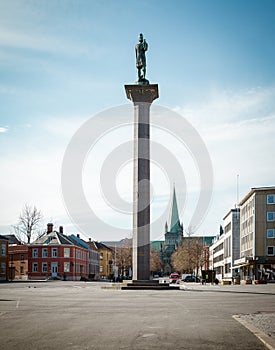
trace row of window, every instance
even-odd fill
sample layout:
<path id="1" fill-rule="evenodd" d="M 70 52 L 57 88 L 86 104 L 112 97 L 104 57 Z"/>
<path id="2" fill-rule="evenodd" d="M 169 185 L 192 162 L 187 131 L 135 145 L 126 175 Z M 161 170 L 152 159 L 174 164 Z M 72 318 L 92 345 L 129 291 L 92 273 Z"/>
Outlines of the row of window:
<path id="1" fill-rule="evenodd" d="M 47 264 L 49 263 L 42 263 L 42 273 L 57 273 L 58 271 L 58 266 L 60 269 L 60 264 L 54 263 L 53 263 L 50 265 Z M 76 264 L 75 268 L 75 272 L 78 273 L 86 273 L 86 266 L 78 264 Z M 71 272 L 70 269 L 70 262 L 64 262 L 63 265 L 63 272 L 62 270 L 58 272 L 68 273 Z M 32 265 L 32 272 L 39 272 L 38 268 L 39 266 L 37 262 L 33 262 Z"/>
<path id="2" fill-rule="evenodd" d="M 48 250 L 50 250 L 47 248 L 42 248 L 42 258 L 46 258 L 50 257 Z M 52 257 L 56 258 L 58 255 L 58 248 L 51 248 L 51 257 Z M 64 258 L 69 258 L 70 256 L 70 248 L 64 248 L 64 255 L 63 253 Z M 38 258 L 38 248 L 33 248 L 32 251 L 32 257 L 34 258 Z"/>
<path id="3" fill-rule="evenodd" d="M 76 250 L 76 258 L 79 259 L 85 260 L 88 256 L 88 253 L 80 250 Z M 50 248 L 42 248 L 42 258 L 46 258 L 50 257 L 49 252 L 49 250 Z M 51 257 L 55 258 L 58 257 L 58 248 L 51 248 L 51 253 Z M 69 258 L 70 256 L 70 248 L 62 248 L 64 249 L 63 253 L 63 257 L 65 258 Z M 38 258 L 38 252 L 39 252 L 38 248 L 32 248 L 32 257 L 34 258 Z"/>
<path id="4" fill-rule="evenodd" d="M 247 235 L 243 235 L 241 238 L 241 244 L 242 244 L 249 241 L 249 240 L 253 240 L 253 233 L 251 233 Z M 266 238 L 271 239 L 275 238 L 275 229 L 267 229 L 266 232 Z"/>
<path id="5" fill-rule="evenodd" d="M 242 222 L 241 224 L 241 228 L 244 229 L 250 225 L 254 224 L 253 223 L 253 219 L 251 216 L 249 219 Z M 275 221 L 275 212 L 267 212 L 267 220 L 268 222 L 272 222 Z"/>
<path id="6" fill-rule="evenodd" d="M 52 272 L 48 266 L 48 263 L 42 263 L 42 273 Z M 70 262 L 64 262 L 64 267 L 63 272 L 70 272 Z M 37 262 L 33 262 L 32 265 L 32 272 L 38 272 L 38 264 Z M 57 272 L 57 265 L 55 265 L 51 267 L 52 270 L 56 270 L 53 272 Z"/>
<path id="7" fill-rule="evenodd" d="M 24 254 L 21 254 L 20 256 L 20 260 L 23 261 L 26 259 L 27 261 L 27 257 L 25 258 Z M 11 260 L 9 261 L 14 261 L 14 254 L 11 254 L 9 259 Z"/>
<path id="8" fill-rule="evenodd" d="M 223 242 L 221 243 L 215 248 L 214 247 L 213 254 L 214 254 L 223 249 Z"/>

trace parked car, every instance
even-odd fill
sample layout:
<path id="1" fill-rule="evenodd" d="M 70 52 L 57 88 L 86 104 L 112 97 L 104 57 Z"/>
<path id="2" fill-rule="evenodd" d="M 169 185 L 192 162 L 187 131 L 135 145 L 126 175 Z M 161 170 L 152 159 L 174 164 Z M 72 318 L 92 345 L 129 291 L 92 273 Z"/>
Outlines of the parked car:
<path id="1" fill-rule="evenodd" d="M 170 273 L 169 279 L 169 283 L 177 283 L 180 279 L 180 275 L 177 273 L 172 273 L 171 275 Z"/>
<path id="2" fill-rule="evenodd" d="M 193 275 L 189 275 L 187 276 L 182 280 L 185 282 L 200 282 L 200 278 Z"/>

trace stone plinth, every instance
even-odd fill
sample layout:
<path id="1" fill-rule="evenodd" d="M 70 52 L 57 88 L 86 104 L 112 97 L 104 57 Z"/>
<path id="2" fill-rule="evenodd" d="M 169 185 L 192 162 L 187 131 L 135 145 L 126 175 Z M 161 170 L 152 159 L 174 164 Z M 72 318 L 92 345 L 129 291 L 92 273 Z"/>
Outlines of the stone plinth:
<path id="1" fill-rule="evenodd" d="M 125 85 L 126 94 L 128 99 L 132 101 L 134 105 L 134 165 L 133 198 L 133 280 L 150 280 L 150 107 L 152 102 L 158 98 L 158 84 L 153 85 Z"/>

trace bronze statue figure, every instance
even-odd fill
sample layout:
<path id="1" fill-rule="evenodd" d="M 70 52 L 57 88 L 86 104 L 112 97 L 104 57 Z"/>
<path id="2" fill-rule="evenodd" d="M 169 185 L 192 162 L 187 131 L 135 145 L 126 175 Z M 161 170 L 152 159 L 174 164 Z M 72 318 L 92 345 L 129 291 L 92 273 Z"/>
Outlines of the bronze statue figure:
<path id="1" fill-rule="evenodd" d="M 147 51 L 148 47 L 148 45 L 145 39 L 143 39 L 143 35 L 144 34 L 140 33 L 139 38 L 139 43 L 135 46 L 136 54 L 136 66 L 138 70 L 138 78 L 137 83 L 140 84 L 149 84 L 149 81 L 145 79 L 146 71 L 146 59 L 145 52 Z"/>

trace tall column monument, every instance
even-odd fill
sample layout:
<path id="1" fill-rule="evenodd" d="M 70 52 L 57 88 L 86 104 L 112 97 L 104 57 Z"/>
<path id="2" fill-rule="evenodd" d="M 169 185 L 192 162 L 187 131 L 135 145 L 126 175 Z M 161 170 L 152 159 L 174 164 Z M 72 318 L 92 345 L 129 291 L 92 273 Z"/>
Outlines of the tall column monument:
<path id="1" fill-rule="evenodd" d="M 138 72 L 138 79 L 134 85 L 125 85 L 126 94 L 128 99 L 132 101 L 134 105 L 134 170 L 133 193 L 133 280 L 142 281 L 150 280 L 150 107 L 152 102 L 158 98 L 158 85 L 149 83 L 145 78 L 146 70 L 146 61 L 145 52 L 148 48 L 148 44 L 140 33 L 139 38 L 139 42 L 136 46 L 136 65 Z"/>

